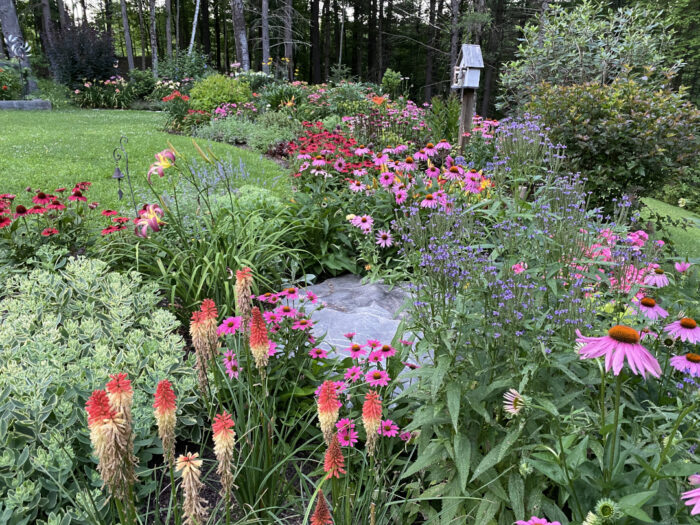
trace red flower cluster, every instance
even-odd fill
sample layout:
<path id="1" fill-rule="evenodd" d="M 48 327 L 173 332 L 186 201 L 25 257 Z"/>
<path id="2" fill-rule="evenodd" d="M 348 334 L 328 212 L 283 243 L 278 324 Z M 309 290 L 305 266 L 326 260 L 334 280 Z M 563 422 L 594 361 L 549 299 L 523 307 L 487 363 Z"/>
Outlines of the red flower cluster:
<path id="1" fill-rule="evenodd" d="M 167 102 L 169 102 L 177 98 L 181 99 L 185 102 L 189 101 L 190 97 L 186 95 L 181 94 L 177 89 L 170 94 L 162 98 L 162 101 Z"/>
<path id="2" fill-rule="evenodd" d="M 95 423 L 99 423 L 107 419 L 113 419 L 116 415 L 116 411 L 111 407 L 107 393 L 103 390 L 95 390 L 86 403 L 85 407 L 88 414 L 88 425 L 91 426 Z"/>

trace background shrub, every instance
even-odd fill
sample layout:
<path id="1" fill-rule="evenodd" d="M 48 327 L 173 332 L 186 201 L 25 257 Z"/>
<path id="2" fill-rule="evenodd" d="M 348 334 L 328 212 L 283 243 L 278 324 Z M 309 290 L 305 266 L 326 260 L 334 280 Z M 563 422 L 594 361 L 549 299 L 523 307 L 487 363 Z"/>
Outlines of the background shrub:
<path id="1" fill-rule="evenodd" d="M 247 101 L 251 98 L 252 94 L 250 88 L 247 84 L 236 79 L 219 74 L 215 74 L 207 77 L 195 83 L 190 92 L 191 98 L 191 104 L 194 109 L 203 110 L 209 112 L 224 103 L 239 103 Z"/>
<path id="2" fill-rule="evenodd" d="M 700 111 L 685 99 L 684 91 L 676 92 L 667 89 L 652 91 L 641 81 L 622 79 L 607 85 L 593 83 L 570 86 L 553 86 L 545 83 L 537 87 L 526 107 L 529 112 L 542 115 L 545 125 L 551 128 L 550 135 L 553 141 L 567 145 L 566 155 L 571 168 L 582 172 L 588 178 L 587 189 L 593 191 L 592 199 L 596 205 L 609 205 L 612 198 L 625 194 L 632 194 L 640 197 L 653 194 L 664 186 L 681 180 L 691 172 L 689 166 L 697 165 L 700 142 Z"/>
<path id="3" fill-rule="evenodd" d="M 6 65 L 0 64 L 0 100 L 12 100 L 20 98 L 22 89 L 20 81 L 19 75 L 15 69 Z"/>
<path id="4" fill-rule="evenodd" d="M 34 523 L 54 511 L 62 516 L 83 517 L 82 509 L 76 509 L 76 502 L 88 503 L 84 488 L 93 484 L 91 479 L 96 473 L 85 421 L 84 404 L 92 390 L 104 387 L 109 373 L 126 372 L 134 385 L 134 412 L 135 452 L 143 469 L 159 450 L 160 442 L 154 435 L 150 395 L 158 380 L 168 377 L 177 385 L 181 408 L 187 405 L 185 399 L 194 386 L 191 363 L 183 363 L 183 342 L 176 332 L 178 324 L 173 315 L 155 306 L 160 301 L 155 284 L 142 282 L 140 275 L 109 272 L 104 262 L 80 258 L 69 262 L 63 272 L 57 273 L 41 269 L 11 278 L 6 282 L 7 296 L 0 304 L 0 441 L 3 452 L 0 461 L 0 497 L 17 523 Z M 180 430 L 196 423 L 194 418 L 179 418 Z M 104 496 L 97 490 L 97 507 L 102 505 Z"/>
<path id="5" fill-rule="evenodd" d="M 461 110 L 461 102 L 455 94 L 451 94 L 447 97 L 433 97 L 431 100 L 431 107 L 426 113 L 426 122 L 428 126 L 432 131 L 435 140 L 445 139 L 452 143 L 456 143 L 459 137 L 459 122 Z"/>
<path id="6" fill-rule="evenodd" d="M 391 69 L 387 69 L 383 75 L 381 84 L 383 92 L 390 95 L 393 98 L 397 98 L 403 94 L 402 85 L 402 77 L 400 72 L 394 71 Z"/>
<path id="7" fill-rule="evenodd" d="M 246 72 L 242 71 L 236 74 L 236 79 L 249 85 L 251 90 L 254 92 L 258 92 L 267 86 L 274 84 L 277 82 L 272 74 L 268 74 L 261 71 L 256 71 L 250 70 Z"/>
<path id="8" fill-rule="evenodd" d="M 142 99 L 145 98 L 153 92 L 156 86 L 156 80 L 153 76 L 152 71 L 148 70 L 143 70 L 135 69 L 129 72 L 129 84 L 134 97 L 138 99 Z"/>
<path id="9" fill-rule="evenodd" d="M 224 119 L 214 120 L 207 125 L 196 130 L 195 136 L 211 140 L 233 144 L 246 144 L 256 125 L 250 120 L 234 117 Z"/>
<path id="10" fill-rule="evenodd" d="M 116 61 L 112 38 L 106 33 L 99 32 L 87 25 L 80 25 L 67 27 L 56 36 L 54 44 L 48 54 L 53 70 L 54 77 L 57 81 L 70 86 L 77 84 L 84 80 L 106 80 L 116 73 L 115 65 Z"/>

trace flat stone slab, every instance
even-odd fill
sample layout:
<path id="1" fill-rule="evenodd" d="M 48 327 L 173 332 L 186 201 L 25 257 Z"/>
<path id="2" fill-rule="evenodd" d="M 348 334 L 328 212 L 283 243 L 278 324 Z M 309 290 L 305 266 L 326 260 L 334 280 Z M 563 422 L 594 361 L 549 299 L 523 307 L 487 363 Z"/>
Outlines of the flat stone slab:
<path id="1" fill-rule="evenodd" d="M 409 296 L 405 286 L 395 286 L 391 288 L 387 285 L 379 283 L 363 284 L 358 276 L 348 275 L 330 279 L 307 288 L 318 296 L 319 300 L 325 304 L 325 308 L 314 313 L 312 318 L 314 322 L 313 333 L 316 337 L 326 335 L 322 347 L 329 350 L 334 346 L 339 349 L 347 348 L 350 343 L 343 335 L 350 332 L 356 332 L 355 341 L 362 343 L 369 339 L 375 339 L 388 344 L 394 337 L 403 316 L 402 307 Z"/>
<path id="2" fill-rule="evenodd" d="M 0 110 L 51 110 L 52 106 L 51 102 L 47 100 L 37 99 L 31 100 L 8 100 L 0 101 Z"/>

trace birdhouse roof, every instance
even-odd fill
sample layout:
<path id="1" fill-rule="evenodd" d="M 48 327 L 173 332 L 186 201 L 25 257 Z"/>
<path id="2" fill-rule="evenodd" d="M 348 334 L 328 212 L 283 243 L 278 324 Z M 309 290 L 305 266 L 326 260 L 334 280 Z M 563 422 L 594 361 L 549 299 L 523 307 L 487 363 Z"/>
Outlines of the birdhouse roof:
<path id="1" fill-rule="evenodd" d="M 460 67 L 479 68 L 483 69 L 484 65 L 481 50 L 479 45 L 462 44 L 461 53 Z"/>

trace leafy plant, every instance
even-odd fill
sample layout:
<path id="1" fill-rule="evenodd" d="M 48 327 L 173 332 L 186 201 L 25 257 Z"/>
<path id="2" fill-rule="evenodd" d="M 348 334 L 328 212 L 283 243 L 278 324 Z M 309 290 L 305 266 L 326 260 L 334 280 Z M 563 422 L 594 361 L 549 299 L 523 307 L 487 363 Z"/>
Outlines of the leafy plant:
<path id="1" fill-rule="evenodd" d="M 434 137 L 446 140 L 452 143 L 456 143 L 459 138 L 460 119 L 461 111 L 461 103 L 458 97 L 451 93 L 448 97 L 444 98 L 440 97 L 432 97 L 430 109 L 426 112 L 425 119 L 428 126 L 432 131 Z"/>
<path id="2" fill-rule="evenodd" d="M 73 91 L 73 97 L 77 105 L 81 107 L 94 108 L 125 109 L 129 107 L 135 98 L 135 92 L 132 84 L 128 82 L 122 76 L 112 76 L 110 79 L 85 82 Z"/>
<path id="3" fill-rule="evenodd" d="M 106 80 L 116 75 L 115 66 L 116 59 L 111 36 L 104 32 L 100 32 L 85 23 L 77 25 L 70 25 L 54 36 L 54 41 L 47 54 L 52 65 L 53 73 L 56 80 L 73 88 L 86 79 L 93 79 L 97 81 Z"/>
<path id="4" fill-rule="evenodd" d="M 197 80 L 205 76 L 205 74 L 211 70 L 207 64 L 207 56 L 198 52 L 189 53 L 183 52 L 179 52 L 170 57 L 166 57 L 159 62 L 158 72 L 161 79 L 166 79 L 172 81 L 182 82 L 186 79 L 191 80 Z"/>
<path id="5" fill-rule="evenodd" d="M 383 92 L 395 99 L 404 94 L 402 87 L 403 78 L 400 72 L 388 68 L 384 73 L 381 83 Z"/>
<path id="6" fill-rule="evenodd" d="M 195 82 L 190 92 L 192 100 L 191 104 L 194 109 L 202 110 L 210 112 L 223 103 L 239 103 L 247 101 L 251 98 L 251 91 L 249 86 L 244 82 L 219 74 L 214 74 Z"/>
<path id="7" fill-rule="evenodd" d="M 156 80 L 150 70 L 143 70 L 135 69 L 129 72 L 129 82 L 134 98 L 141 99 L 145 98 L 152 93 L 156 86 Z"/>
<path id="8" fill-rule="evenodd" d="M 22 88 L 19 75 L 13 67 L 0 65 L 0 100 L 7 100 L 20 99 Z"/>

